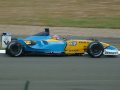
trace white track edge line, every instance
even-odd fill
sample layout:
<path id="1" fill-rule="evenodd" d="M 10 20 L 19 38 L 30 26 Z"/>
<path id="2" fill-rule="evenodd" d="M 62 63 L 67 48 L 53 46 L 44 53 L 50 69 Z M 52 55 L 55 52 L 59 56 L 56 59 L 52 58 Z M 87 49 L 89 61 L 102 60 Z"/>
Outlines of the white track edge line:
<path id="1" fill-rule="evenodd" d="M 5 53 L 7 51 L 3 50 L 0 50 L 0 53 Z"/>
<path id="2" fill-rule="evenodd" d="M 0 53 L 5 53 L 7 51 L 3 50 L 0 50 Z M 119 53 L 120 55 L 120 50 Z"/>

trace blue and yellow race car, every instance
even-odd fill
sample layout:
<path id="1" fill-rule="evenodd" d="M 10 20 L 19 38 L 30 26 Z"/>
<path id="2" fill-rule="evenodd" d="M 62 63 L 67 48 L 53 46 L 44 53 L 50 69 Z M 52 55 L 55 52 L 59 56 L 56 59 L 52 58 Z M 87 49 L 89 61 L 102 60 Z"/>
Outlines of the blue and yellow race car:
<path id="1" fill-rule="evenodd" d="M 6 50 L 6 54 L 10 56 L 16 57 L 21 56 L 26 54 L 37 53 L 35 54 L 50 55 L 84 55 L 86 53 L 92 57 L 97 58 L 101 57 L 103 55 L 110 55 L 115 56 L 119 54 L 118 52 L 119 52 L 117 48 L 106 43 L 101 42 L 92 40 L 75 40 L 67 39 L 69 40 L 61 38 L 59 35 L 50 36 L 49 33 L 49 28 L 45 28 L 45 31 L 43 32 L 38 33 L 32 36 L 25 38 L 16 38 L 16 39 L 11 41 L 7 46 Z"/>

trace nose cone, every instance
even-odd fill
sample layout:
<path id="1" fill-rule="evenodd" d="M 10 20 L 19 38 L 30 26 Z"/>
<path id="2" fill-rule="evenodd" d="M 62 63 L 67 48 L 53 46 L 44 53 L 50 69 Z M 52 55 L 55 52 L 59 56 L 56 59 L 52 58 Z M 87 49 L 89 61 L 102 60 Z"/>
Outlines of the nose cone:
<path id="1" fill-rule="evenodd" d="M 119 51 L 116 47 L 112 46 L 110 46 L 104 49 L 104 53 L 102 54 L 106 55 L 110 55 L 114 56 L 115 55 L 119 55 Z"/>
<path id="2" fill-rule="evenodd" d="M 112 50 L 119 50 L 114 46 L 110 46 L 105 49 Z"/>

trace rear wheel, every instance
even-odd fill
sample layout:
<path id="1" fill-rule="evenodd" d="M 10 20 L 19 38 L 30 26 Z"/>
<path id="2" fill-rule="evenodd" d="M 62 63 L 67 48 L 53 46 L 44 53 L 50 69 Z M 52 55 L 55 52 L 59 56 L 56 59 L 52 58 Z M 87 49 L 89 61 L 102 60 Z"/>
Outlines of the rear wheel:
<path id="1" fill-rule="evenodd" d="M 6 49 L 6 54 L 11 56 L 16 57 L 23 55 L 23 46 L 21 45 L 22 44 L 17 41 L 13 41 L 9 43 Z"/>
<path id="2" fill-rule="evenodd" d="M 90 43 L 87 49 L 87 53 L 92 57 L 97 58 L 101 57 L 103 54 L 104 49 L 103 45 L 99 42 L 93 42 L 91 43 Z"/>

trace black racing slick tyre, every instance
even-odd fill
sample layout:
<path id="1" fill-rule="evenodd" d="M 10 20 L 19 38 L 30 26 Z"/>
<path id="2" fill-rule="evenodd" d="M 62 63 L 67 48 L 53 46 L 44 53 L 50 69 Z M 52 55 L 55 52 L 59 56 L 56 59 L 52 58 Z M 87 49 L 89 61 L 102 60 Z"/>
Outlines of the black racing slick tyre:
<path id="1" fill-rule="evenodd" d="M 18 57 L 23 55 L 23 46 L 21 45 L 22 44 L 17 41 L 13 41 L 9 43 L 6 49 L 6 54 L 13 57 Z"/>
<path id="2" fill-rule="evenodd" d="M 93 42 L 89 44 L 87 49 L 87 53 L 92 57 L 94 58 L 98 58 L 102 56 L 104 51 L 104 49 L 103 45 L 99 42 Z"/>

